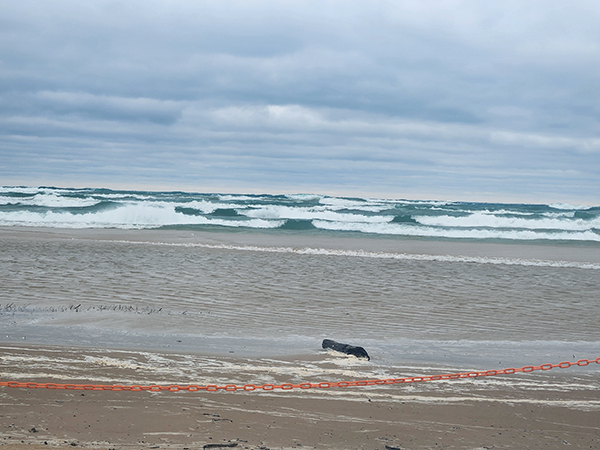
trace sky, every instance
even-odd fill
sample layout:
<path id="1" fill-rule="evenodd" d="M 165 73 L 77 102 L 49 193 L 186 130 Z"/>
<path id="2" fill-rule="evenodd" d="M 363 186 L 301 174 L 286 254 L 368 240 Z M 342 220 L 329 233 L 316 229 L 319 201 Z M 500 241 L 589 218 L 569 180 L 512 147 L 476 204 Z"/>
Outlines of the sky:
<path id="1" fill-rule="evenodd" d="M 306 193 L 393 198 L 549 203 L 553 202 L 600 205 L 600 1 L 469 1 L 424 0 L 412 1 L 228 1 L 143 0 L 29 1 L 0 0 L 0 185 L 87 187 L 241 193 Z"/>

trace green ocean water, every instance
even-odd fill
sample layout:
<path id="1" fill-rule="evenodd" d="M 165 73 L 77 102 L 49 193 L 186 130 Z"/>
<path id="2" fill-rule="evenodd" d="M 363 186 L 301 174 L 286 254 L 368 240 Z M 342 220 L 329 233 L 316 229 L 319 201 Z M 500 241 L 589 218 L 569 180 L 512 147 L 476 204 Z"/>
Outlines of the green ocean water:
<path id="1" fill-rule="evenodd" d="M 600 206 L 556 204 L 512 204 L 390 199 L 334 197 L 310 194 L 280 195 L 246 195 L 219 193 L 120 191 L 105 189 L 64 189 L 52 187 L 15 187 L 5 186 L 0 188 L 0 226 L 25 226 L 59 228 L 94 228 L 149 229 L 159 228 L 234 231 L 269 230 L 312 234 L 319 233 L 341 233 L 346 235 L 441 239 L 463 239 L 493 241 L 565 242 L 583 245 L 600 245 Z"/>

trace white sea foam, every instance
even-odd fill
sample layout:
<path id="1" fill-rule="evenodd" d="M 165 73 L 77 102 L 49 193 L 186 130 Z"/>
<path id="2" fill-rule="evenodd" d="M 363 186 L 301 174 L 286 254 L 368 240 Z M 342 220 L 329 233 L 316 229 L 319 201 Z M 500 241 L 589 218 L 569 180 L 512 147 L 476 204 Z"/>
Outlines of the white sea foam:
<path id="1" fill-rule="evenodd" d="M 140 368 L 140 365 L 129 360 L 123 360 L 107 357 L 101 357 L 85 356 L 84 358 L 86 362 L 96 365 L 104 367 L 115 367 L 123 369 L 127 369 L 136 370 Z"/>
<path id="2" fill-rule="evenodd" d="M 30 206 L 61 207 L 59 208 L 74 207 L 85 207 L 94 205 L 100 203 L 100 201 L 92 198 L 71 198 L 53 194 L 38 194 L 32 197 L 22 197 L 16 198 L 4 197 L 0 197 L 0 204 L 18 204 Z"/>
<path id="3" fill-rule="evenodd" d="M 336 222 L 383 223 L 387 222 L 392 218 L 384 216 L 371 216 L 356 214 L 342 213 L 316 208 L 304 208 L 281 206 L 271 205 L 273 206 L 264 206 L 256 209 L 241 211 L 245 216 L 264 219 L 292 219 L 315 220 L 320 220 Z"/>
<path id="4" fill-rule="evenodd" d="M 335 231 L 355 231 L 365 233 L 427 237 L 450 238 L 489 239 L 536 240 L 594 241 L 600 242 L 600 235 L 592 231 L 579 231 L 547 232 L 524 229 L 465 228 L 463 229 L 435 227 L 431 226 L 425 227 L 392 223 L 380 223 L 373 225 L 354 222 L 333 222 L 313 220 L 313 225 L 318 228 Z"/>
<path id="5" fill-rule="evenodd" d="M 133 241 L 111 240 L 110 242 L 126 243 L 144 245 L 194 247 L 231 250 L 274 253 L 286 253 L 310 255 L 336 256 L 366 258 L 426 261 L 454 262 L 468 263 L 548 267 L 565 268 L 574 268 L 600 270 L 600 264 L 583 262 L 543 260 L 512 258 L 481 257 L 402 253 L 380 252 L 373 252 L 361 250 L 351 250 L 316 248 L 271 247 L 224 244 L 184 243 L 174 243 L 143 241 Z"/>
<path id="6" fill-rule="evenodd" d="M 562 218 L 529 219 L 512 217 L 506 217 L 486 212 L 477 212 L 467 216 L 455 217 L 446 215 L 436 216 L 414 216 L 413 218 L 418 222 L 424 225 L 442 227 L 485 228 L 490 228 L 494 229 L 503 228 L 532 230 L 547 229 L 570 231 L 581 231 L 588 230 L 595 227 L 600 228 L 600 218 L 589 220 Z"/>
<path id="7" fill-rule="evenodd" d="M 170 204 L 173 208 L 177 207 L 190 208 L 196 209 L 200 211 L 205 214 L 209 214 L 212 213 L 218 209 L 232 209 L 237 210 L 245 207 L 235 203 L 217 203 L 206 201 L 190 201 L 192 202 L 182 204 L 178 203 L 174 203 Z"/>
<path id="8" fill-rule="evenodd" d="M 386 203 L 411 206 L 427 206 L 432 207 L 434 206 L 439 207 L 451 205 L 456 204 L 456 202 L 449 201 L 427 200 L 389 200 L 373 199 L 376 201 L 386 202 Z"/>
<path id="9" fill-rule="evenodd" d="M 330 197 L 324 197 L 318 202 L 328 209 L 336 211 L 341 210 L 351 210 L 373 212 L 378 212 L 390 208 L 390 204 L 385 202 L 374 199 L 366 200 L 363 201 L 350 199 Z"/>
<path id="10" fill-rule="evenodd" d="M 493 210 L 489 209 L 485 209 L 478 211 L 468 211 L 471 213 L 478 213 L 498 216 L 500 217 L 504 216 L 522 218 L 534 218 L 538 216 L 554 218 L 562 218 L 560 217 L 570 218 L 574 217 L 575 211 L 568 210 L 560 211 L 542 212 L 526 211 L 506 209 Z"/>
<path id="11" fill-rule="evenodd" d="M 269 221 L 258 219 L 246 221 L 242 223 L 224 219 L 212 218 L 201 216 L 192 216 L 177 212 L 171 205 L 155 202 L 147 202 L 143 203 L 131 203 L 113 209 L 81 214 L 73 214 L 69 212 L 56 212 L 50 211 L 41 213 L 28 211 L 22 211 L 6 213 L 0 211 L 0 225 L 11 225 L 70 228 L 119 228 L 128 229 L 155 228 L 168 225 L 194 224 L 205 225 L 217 225 L 233 227 L 245 226 L 252 228 L 276 228 L 282 225 L 285 221 Z"/>
<path id="12" fill-rule="evenodd" d="M 25 194 L 34 194 L 38 192 L 39 192 L 39 188 L 35 187 L 20 187 L 4 186 L 0 186 L 0 193 L 12 193 L 12 192 L 16 193 Z"/>
<path id="13" fill-rule="evenodd" d="M 322 196 L 321 195 L 311 194 L 286 194 L 285 197 L 290 199 L 293 200 L 299 200 L 303 201 L 312 200 L 318 200 L 322 198 Z"/>
<path id="14" fill-rule="evenodd" d="M 591 209 L 591 206 L 585 205 L 574 205 L 562 203 L 552 203 L 548 205 L 554 209 L 567 210 L 586 210 Z"/>
<path id="15" fill-rule="evenodd" d="M 251 196 L 241 195 L 219 194 L 215 196 L 220 199 L 219 200 L 227 202 L 236 201 L 255 201 L 257 197 Z"/>

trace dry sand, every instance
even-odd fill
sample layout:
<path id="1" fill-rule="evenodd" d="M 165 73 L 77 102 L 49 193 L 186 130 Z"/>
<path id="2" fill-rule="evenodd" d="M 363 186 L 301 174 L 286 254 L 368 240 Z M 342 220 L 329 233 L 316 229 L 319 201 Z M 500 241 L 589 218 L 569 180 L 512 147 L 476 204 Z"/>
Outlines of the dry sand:
<path id="1" fill-rule="evenodd" d="M 552 391 L 541 386 L 536 394 L 511 388 L 489 392 L 474 384 L 472 390 L 458 396 L 451 383 L 475 383 L 467 381 L 436 382 L 436 389 L 416 395 L 409 386 L 395 385 L 370 388 L 352 388 L 352 392 L 343 389 L 306 391 L 240 392 L 168 392 L 84 391 L 14 388 L 0 387 L 0 447 L 33 450 L 52 447 L 75 447 L 104 449 L 163 448 L 189 449 L 210 448 L 267 449 L 311 448 L 322 449 L 449 449 L 600 448 L 600 400 L 597 389 Z M 22 381 L 85 383 L 98 378 L 90 364 L 87 378 L 78 367 L 77 379 L 61 380 L 60 374 L 25 367 L 3 368 L 0 381 L 11 381 L 6 378 L 19 373 Z M 43 355 L 45 349 L 3 344 L 0 357 L 15 361 Z M 116 367 L 104 367 L 103 377 L 114 377 L 115 383 L 123 379 L 123 371 Z M 106 357 L 118 359 L 123 355 L 105 351 Z M 537 377 L 536 373 L 519 376 Z M 80 349 L 82 355 L 92 350 Z"/>

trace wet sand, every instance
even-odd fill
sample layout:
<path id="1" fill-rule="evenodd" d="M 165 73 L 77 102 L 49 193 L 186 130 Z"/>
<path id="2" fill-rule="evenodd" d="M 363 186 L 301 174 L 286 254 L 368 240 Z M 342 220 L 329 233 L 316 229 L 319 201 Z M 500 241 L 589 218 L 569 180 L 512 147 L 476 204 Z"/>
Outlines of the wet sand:
<path id="1" fill-rule="evenodd" d="M 350 388 L 261 392 L 161 392 L 83 391 L 0 387 L 0 446 L 22 450 L 55 447 L 75 447 L 105 449 L 162 448 L 193 449 L 204 448 L 275 449 L 305 448 L 324 449 L 415 449 L 568 448 L 587 449 L 600 447 L 600 399 L 597 389 L 554 390 L 546 373 L 515 374 L 533 383 L 540 381 L 536 389 L 525 391 L 515 385 L 487 384 L 472 380 L 420 383 L 426 390 L 403 385 Z M 115 383 L 165 381 L 158 373 L 148 373 L 141 365 L 131 364 L 134 353 L 4 345 L 0 353 L 4 362 L 0 380 L 76 383 L 95 383 L 111 380 Z M 206 371 L 217 381 L 243 376 L 230 372 L 243 366 L 244 361 L 230 358 L 229 363 L 237 362 L 236 368 L 195 368 L 199 378 Z M 72 372 L 62 369 L 53 371 L 51 361 L 41 364 L 32 363 L 50 355 L 54 361 L 66 361 L 79 355 Z M 296 356 L 297 361 L 307 358 L 328 365 L 331 354 Z M 271 359 L 264 363 L 271 365 L 292 365 L 294 357 L 279 361 Z M 564 370 L 555 376 L 576 377 L 580 367 Z M 279 374 L 279 381 L 298 382 L 290 370 L 289 375 Z M 455 390 L 453 383 L 462 383 L 461 391 Z M 315 374 L 306 376 L 308 381 L 315 379 Z"/>
<path id="2" fill-rule="evenodd" d="M 0 447 L 36 450 L 56 447 L 109 449 L 208 448 L 271 449 L 397 449 L 600 448 L 600 365 L 526 374 L 402 385 L 264 392 L 151 392 L 55 390 L 0 387 Z M 313 350 L 304 354 L 252 358 L 227 348 L 219 354 L 186 354 L 183 348 L 190 336 L 179 336 L 180 327 L 166 334 L 169 347 L 132 348 L 130 341 L 109 349 L 97 346 L 97 336 L 85 334 L 75 326 L 71 340 L 83 348 L 44 345 L 53 341 L 42 334 L 35 343 L 32 335 L 12 333 L 15 308 L 5 306 L 4 324 L 7 330 L 0 339 L 0 381 L 100 384 L 199 384 L 290 383 L 373 379 L 397 369 L 396 377 L 448 373 L 427 359 L 427 367 L 416 367 L 400 358 L 399 366 L 381 364 L 382 352 L 369 363 Z M 503 245 L 423 240 L 339 238 L 262 233 L 203 233 L 169 230 L 76 230 L 5 228 L 0 230 L 4 242 L 124 241 L 306 247 L 446 255 L 524 258 L 598 263 L 600 255 L 597 249 L 527 245 Z M 187 294 L 158 276 L 154 284 L 147 282 L 147 272 L 134 265 L 122 287 L 110 277 L 123 269 L 114 263 L 106 278 L 86 273 L 78 262 L 79 247 L 72 246 L 60 265 L 41 248 L 34 271 L 15 281 L 15 275 L 30 262 L 17 265 L 21 252 L 6 260 L 4 303 L 22 305 L 32 327 L 39 327 L 37 320 L 65 321 L 65 327 L 53 326 L 53 336 L 71 329 L 72 314 L 41 314 L 49 308 L 70 307 L 84 301 L 96 307 L 95 296 L 104 293 L 107 300 L 123 297 L 133 305 L 137 288 L 146 308 L 156 308 L 146 293 L 164 292 L 157 301 L 181 301 L 182 297 L 194 298 L 201 290 L 190 281 Z M 560 307 L 551 336 L 565 336 L 570 329 L 583 330 L 573 335 L 573 342 L 584 336 L 592 347 L 596 341 L 596 316 L 573 306 L 574 321 Z M 139 314 L 148 329 L 160 328 L 168 320 L 181 327 L 180 315 Z M 243 327 L 249 318 L 223 314 L 217 323 Z M 138 323 L 125 314 L 109 314 L 108 320 L 124 324 L 125 330 Z M 595 292 L 595 272 L 576 274 L 590 285 L 580 292 Z M 508 328 L 492 326 L 498 313 L 484 316 L 488 335 Z M 463 308 L 455 315 L 440 316 L 443 325 L 465 319 Z M 93 310 L 83 317 L 93 322 L 104 318 L 104 310 Z M 531 364 L 560 362 L 537 352 Z M 313 335 L 316 342 L 332 332 L 329 324 Z M 72 270 L 76 283 L 69 285 L 63 274 L 66 266 Z M 270 316 L 274 324 L 285 323 L 279 316 L 262 314 L 261 327 Z M 374 319 L 373 336 L 380 336 L 383 322 Z M 539 284 L 547 289 L 557 277 L 546 276 Z M 346 290 L 342 289 L 339 306 L 346 308 Z M 240 278 L 241 292 L 247 292 L 249 280 Z M 483 285 L 487 296 L 493 271 Z M 596 358 L 598 354 L 577 354 L 577 358 Z M 132 262 L 147 262 L 147 252 Z M 435 278 L 427 285 L 429 295 L 435 287 Z M 218 305 L 211 305 L 213 317 L 217 317 Z M 106 263 L 124 262 L 111 256 Z M 288 316 L 298 321 L 305 313 Z M 279 281 L 279 265 L 272 280 Z M 302 343 L 302 348 L 309 349 L 312 341 Z M 359 323 L 353 325 L 353 333 L 358 334 Z M 395 318 L 388 329 L 398 328 Z M 509 290 L 505 287 L 498 290 L 504 296 Z M 501 358 L 492 351 L 495 364 Z M 486 366 L 478 370 L 505 368 Z M 439 293 L 446 302 L 447 291 Z M 519 356 L 515 352 L 509 365 Z"/>

